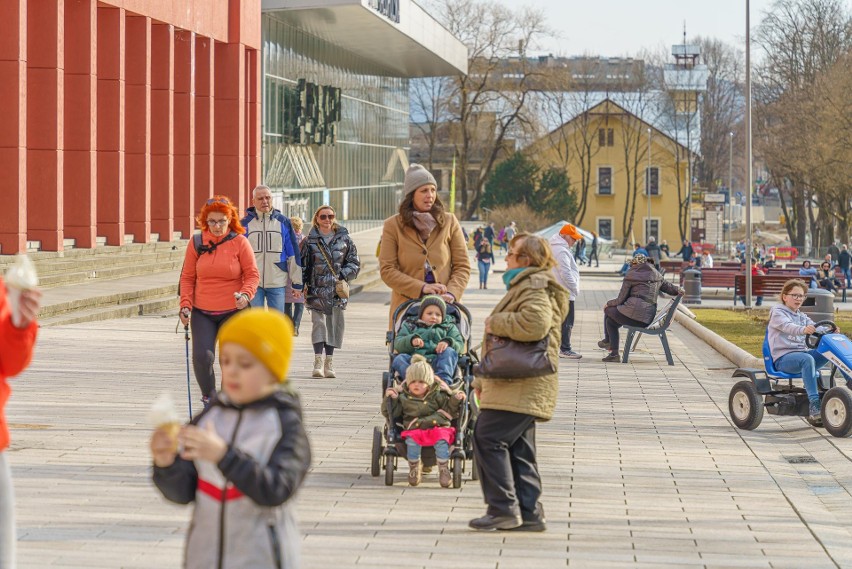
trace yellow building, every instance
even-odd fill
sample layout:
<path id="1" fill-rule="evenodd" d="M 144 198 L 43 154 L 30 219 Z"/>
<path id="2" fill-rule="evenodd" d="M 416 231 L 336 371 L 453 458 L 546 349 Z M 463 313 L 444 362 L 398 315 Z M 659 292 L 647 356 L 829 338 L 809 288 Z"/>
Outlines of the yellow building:
<path id="1" fill-rule="evenodd" d="M 632 238 L 644 244 L 650 235 L 668 242 L 673 253 L 680 248 L 681 235 L 686 233 L 688 151 L 687 147 L 643 120 L 623 106 L 608 98 L 578 115 L 533 144 L 527 151 L 541 164 L 567 169 L 572 191 L 576 194 L 579 208 L 575 223 L 585 229 L 596 231 L 601 237 L 627 244 Z M 641 101 L 633 100 L 628 104 L 645 105 Z"/>

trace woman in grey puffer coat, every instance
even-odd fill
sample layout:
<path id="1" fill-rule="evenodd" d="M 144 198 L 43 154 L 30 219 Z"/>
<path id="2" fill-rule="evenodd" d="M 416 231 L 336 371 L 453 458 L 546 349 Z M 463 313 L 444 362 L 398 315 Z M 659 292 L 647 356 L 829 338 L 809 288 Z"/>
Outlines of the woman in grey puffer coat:
<path id="1" fill-rule="evenodd" d="M 360 260 L 354 243 L 345 228 L 336 223 L 334 208 L 324 204 L 318 208 L 314 214 L 310 233 L 301 245 L 303 280 L 306 290 L 306 306 L 311 313 L 312 325 L 312 340 L 315 355 L 313 377 L 336 377 L 332 361 L 334 349 L 342 346 L 344 327 L 343 311 L 349 299 L 339 297 L 335 292 L 338 279 L 350 282 L 356 278 L 360 270 Z"/>
<path id="2" fill-rule="evenodd" d="M 665 280 L 653 265 L 653 260 L 640 253 L 632 259 L 618 296 L 614 299 L 607 301 L 604 311 L 605 338 L 597 344 L 610 350 L 610 354 L 602 359 L 606 362 L 619 362 L 619 328 L 624 325 L 645 327 L 652 322 L 657 310 L 657 299 L 660 292 L 672 295 L 682 295 L 684 290 Z"/>

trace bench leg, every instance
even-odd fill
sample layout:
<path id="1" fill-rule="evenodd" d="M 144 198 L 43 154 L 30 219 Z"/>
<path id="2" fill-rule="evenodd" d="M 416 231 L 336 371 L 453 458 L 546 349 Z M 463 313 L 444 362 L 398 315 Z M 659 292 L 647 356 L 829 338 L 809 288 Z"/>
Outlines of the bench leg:
<path id="1" fill-rule="evenodd" d="M 660 335 L 660 339 L 664 350 L 668 365 L 670 366 L 674 366 L 674 364 L 669 345 L 667 339 L 666 333 L 664 330 Z"/>
<path id="2" fill-rule="evenodd" d="M 622 359 L 622 363 L 627 363 L 629 358 L 629 354 L 631 350 L 631 347 L 633 343 L 633 339 L 636 331 L 630 330 L 627 335 L 624 347 Z M 637 339 L 638 342 L 638 336 Z"/>
<path id="3" fill-rule="evenodd" d="M 635 351 L 642 334 L 640 333 L 642 332 L 637 332 L 635 335 L 635 339 L 632 344 L 631 351 Z"/>

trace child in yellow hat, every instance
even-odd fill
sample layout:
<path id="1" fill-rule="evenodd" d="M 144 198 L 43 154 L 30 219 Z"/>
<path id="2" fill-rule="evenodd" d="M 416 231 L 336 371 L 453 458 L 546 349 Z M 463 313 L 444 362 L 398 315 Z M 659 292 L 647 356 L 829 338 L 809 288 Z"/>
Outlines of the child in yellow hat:
<path id="1" fill-rule="evenodd" d="M 258 309 L 241 310 L 221 327 L 218 336 L 222 374 L 222 391 L 211 401 L 211 405 L 178 434 L 179 454 L 174 451 L 175 443 L 166 429 L 157 429 L 150 440 L 154 463 L 153 481 L 167 499 L 180 504 L 196 503 L 187 539 L 185 568 L 192 569 L 255 567 L 297 568 L 300 538 L 289 501 L 301 484 L 310 464 L 310 446 L 304 429 L 298 396 L 287 384 L 287 370 L 292 352 L 293 328 L 289 320 L 277 311 Z"/>

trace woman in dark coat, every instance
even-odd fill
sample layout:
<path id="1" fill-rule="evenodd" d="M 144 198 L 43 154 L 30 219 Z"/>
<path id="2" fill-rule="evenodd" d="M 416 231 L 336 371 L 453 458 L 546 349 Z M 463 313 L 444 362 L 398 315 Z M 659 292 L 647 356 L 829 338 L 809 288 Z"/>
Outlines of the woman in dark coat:
<path id="1" fill-rule="evenodd" d="M 603 358 L 604 362 L 619 362 L 619 328 L 624 325 L 645 327 L 652 322 L 657 310 L 657 298 L 661 291 L 670 295 L 682 295 L 684 290 L 665 280 L 653 265 L 653 260 L 639 253 L 630 262 L 630 266 L 623 281 L 621 289 L 617 297 L 608 301 L 604 307 L 605 319 L 604 317 L 605 338 L 597 343 L 601 347 L 610 350 L 610 354 Z"/>
<path id="2" fill-rule="evenodd" d="M 360 261 L 355 245 L 346 229 L 335 222 L 335 211 L 331 206 L 323 205 L 318 208 L 313 217 L 311 231 L 301 246 L 303 273 L 303 281 L 307 290 L 306 306 L 310 312 L 312 321 L 312 340 L 315 356 L 312 377 L 336 378 L 332 360 L 334 349 L 342 346 L 344 327 L 344 310 L 349 299 L 338 296 L 336 289 L 338 280 L 350 282 L 356 278 L 360 270 Z"/>

